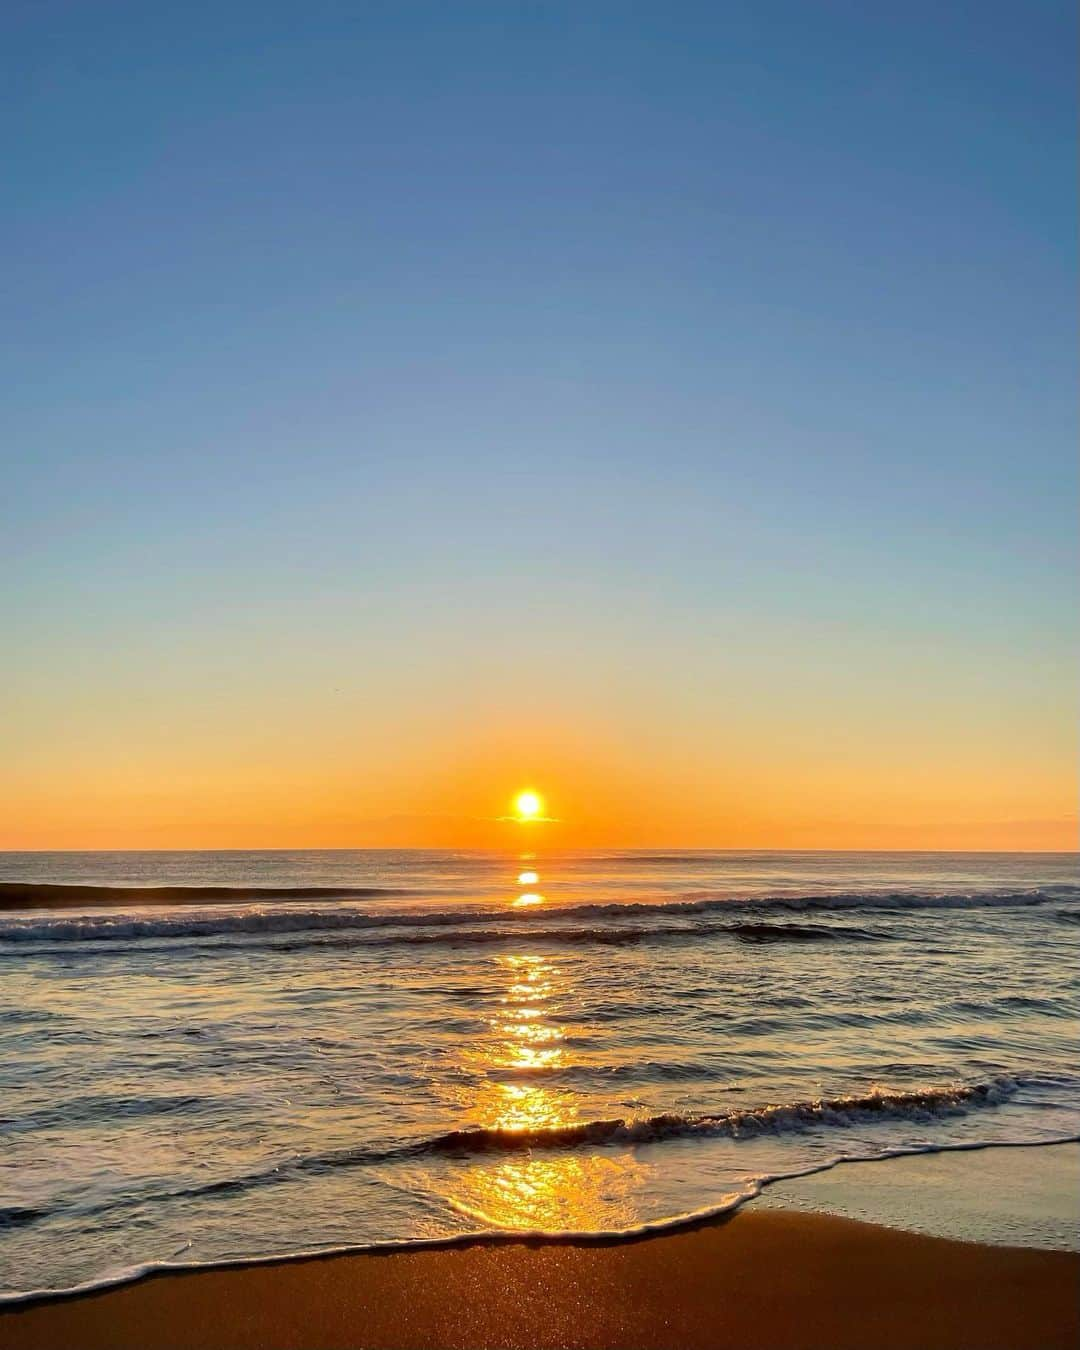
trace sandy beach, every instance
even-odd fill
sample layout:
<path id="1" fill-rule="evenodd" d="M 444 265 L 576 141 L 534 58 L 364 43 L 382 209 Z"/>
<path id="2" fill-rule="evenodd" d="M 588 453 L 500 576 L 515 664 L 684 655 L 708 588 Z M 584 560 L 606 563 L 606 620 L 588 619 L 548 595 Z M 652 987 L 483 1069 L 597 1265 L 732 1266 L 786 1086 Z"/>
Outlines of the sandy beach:
<path id="1" fill-rule="evenodd" d="M 839 1218 L 782 1211 L 744 1211 L 725 1223 L 627 1243 L 476 1244 L 468 1247 L 331 1257 L 152 1277 L 122 1288 L 15 1309 L 0 1316 L 0 1347 L 22 1350 L 172 1349 L 379 1350 L 593 1350 L 728 1347 L 938 1350 L 1050 1350 L 1074 1346 L 1080 1333 L 1080 1255 L 952 1242 Z"/>

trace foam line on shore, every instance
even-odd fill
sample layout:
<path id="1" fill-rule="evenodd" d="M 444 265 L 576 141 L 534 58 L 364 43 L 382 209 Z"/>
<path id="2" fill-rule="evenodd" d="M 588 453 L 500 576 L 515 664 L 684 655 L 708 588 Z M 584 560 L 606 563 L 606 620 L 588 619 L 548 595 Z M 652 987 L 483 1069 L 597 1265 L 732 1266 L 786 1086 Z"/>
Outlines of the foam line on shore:
<path id="1" fill-rule="evenodd" d="M 733 1214 L 773 1184 L 820 1174 L 845 1165 L 877 1164 L 899 1158 L 955 1152 L 972 1152 L 998 1148 L 1042 1148 L 1080 1142 L 1080 1133 L 1044 1140 L 965 1141 L 948 1144 L 885 1150 L 873 1157 L 853 1159 L 838 1156 L 806 1168 L 749 1179 L 743 1191 L 727 1197 L 718 1204 L 625 1228 L 599 1231 L 489 1228 L 469 1233 L 417 1239 L 390 1239 L 363 1244 L 348 1244 L 186 1263 L 172 1259 L 140 1263 L 70 1287 L 0 1293 L 0 1311 L 33 1303 L 77 1297 L 132 1283 L 155 1275 L 249 1268 L 287 1262 L 300 1262 L 339 1256 L 468 1247 L 478 1245 L 534 1243 L 599 1245 L 630 1242 L 711 1223 Z"/>

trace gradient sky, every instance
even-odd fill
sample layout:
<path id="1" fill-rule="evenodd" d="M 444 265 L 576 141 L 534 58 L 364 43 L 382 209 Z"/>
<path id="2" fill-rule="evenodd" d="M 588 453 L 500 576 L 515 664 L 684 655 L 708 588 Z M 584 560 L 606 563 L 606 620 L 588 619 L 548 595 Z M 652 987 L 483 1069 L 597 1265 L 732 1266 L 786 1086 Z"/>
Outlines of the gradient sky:
<path id="1" fill-rule="evenodd" d="M 516 828 L 489 823 L 527 783 L 546 792 L 549 842 L 804 847 L 1074 847 L 1075 504 L 1072 4 L 547 3 L 59 4 L 7 4 L 0 47 L 5 102 L 3 548 L 4 674 L 0 847 L 212 847 L 494 843 Z"/>

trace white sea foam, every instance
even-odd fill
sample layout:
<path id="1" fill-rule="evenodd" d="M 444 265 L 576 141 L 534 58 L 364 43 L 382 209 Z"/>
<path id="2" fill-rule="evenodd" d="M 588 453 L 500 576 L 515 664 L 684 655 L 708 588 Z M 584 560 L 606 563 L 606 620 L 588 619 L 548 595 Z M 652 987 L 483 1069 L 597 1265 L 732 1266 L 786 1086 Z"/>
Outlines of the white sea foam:
<path id="1" fill-rule="evenodd" d="M 671 923 L 651 930 L 640 926 L 643 919 L 706 919 L 752 911 L 768 914 L 859 911 L 864 913 L 933 910 L 967 910 L 1036 907 L 1075 898 L 1062 888 L 965 893 L 925 893 L 837 892 L 829 894 L 722 897 L 698 896 L 683 900 L 570 904 L 512 912 L 489 905 L 451 911 L 360 909 L 352 902 L 325 903 L 310 907 L 246 907 L 196 914 L 187 906 L 147 915 L 112 911 L 78 915 L 7 914 L 0 922 L 0 944 L 118 941 L 129 939 L 181 939 L 382 929 L 382 941 L 408 941 L 411 929 L 472 928 L 500 923 L 510 935 L 588 919 L 604 920 L 603 926 L 568 928 L 569 940 L 604 940 L 605 932 L 619 940 L 619 924 L 626 938 L 682 931 Z"/>
<path id="2" fill-rule="evenodd" d="M 483 1210 L 456 1202 L 453 1208 L 482 1225 L 469 1233 L 422 1238 L 388 1239 L 366 1243 L 336 1244 L 289 1249 L 245 1257 L 185 1261 L 174 1259 L 138 1263 L 112 1270 L 78 1284 L 0 1292 L 0 1307 L 12 1307 L 29 1303 L 88 1294 L 132 1283 L 152 1276 L 227 1269 L 243 1269 L 278 1263 L 379 1252 L 459 1249 L 475 1245 L 529 1242 L 564 1243 L 628 1241 L 703 1225 L 728 1216 L 757 1197 L 771 1185 L 827 1172 L 837 1167 L 879 1164 L 906 1157 L 978 1151 L 996 1148 L 1040 1148 L 1080 1142 L 1078 1133 L 1039 1140 L 1000 1139 L 989 1142 L 966 1142 L 885 1149 L 873 1157 L 855 1158 L 835 1155 L 806 1167 L 765 1174 L 748 1179 L 738 1191 L 729 1193 L 716 1203 L 637 1224 L 601 1229 L 518 1228 L 493 1225 Z"/>

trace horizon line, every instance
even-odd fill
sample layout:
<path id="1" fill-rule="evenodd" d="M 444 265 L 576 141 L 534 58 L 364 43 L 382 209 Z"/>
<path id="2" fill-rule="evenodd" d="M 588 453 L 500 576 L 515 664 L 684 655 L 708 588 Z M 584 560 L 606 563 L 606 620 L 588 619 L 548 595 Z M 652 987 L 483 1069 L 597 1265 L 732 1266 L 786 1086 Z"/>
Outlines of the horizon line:
<path id="1" fill-rule="evenodd" d="M 1053 848 L 857 848 L 750 846 L 712 846 L 654 845 L 624 846 L 598 844 L 591 847 L 553 847 L 547 850 L 553 853 L 682 853 L 689 854 L 716 853 L 740 854 L 751 853 L 804 854 L 902 854 L 991 856 L 1004 854 L 1027 855 L 1080 855 L 1080 846 L 1065 849 Z M 400 846 L 370 845 L 335 845 L 324 847 L 282 846 L 206 848 L 198 847 L 174 848 L 14 848 L 0 846 L 0 857 L 6 854 L 37 854 L 150 853 L 154 854 L 223 853 L 302 853 L 365 852 L 398 853 L 409 852 L 514 854 L 517 850 L 509 847 L 404 845 Z"/>

